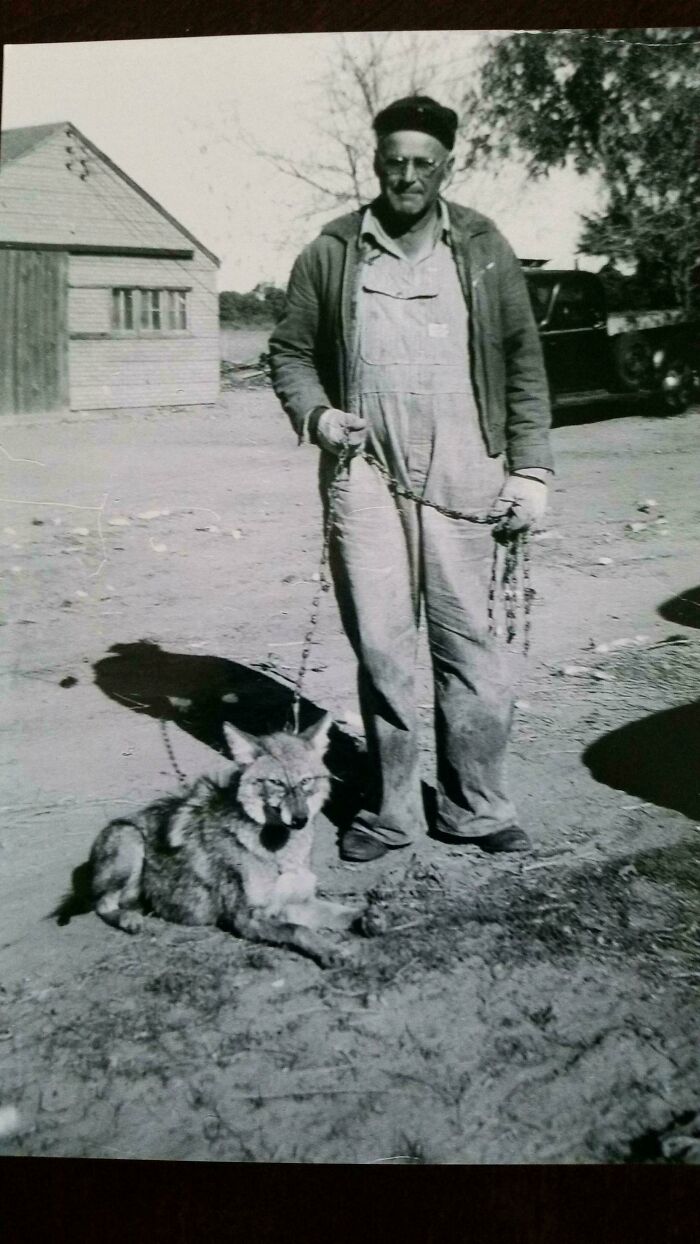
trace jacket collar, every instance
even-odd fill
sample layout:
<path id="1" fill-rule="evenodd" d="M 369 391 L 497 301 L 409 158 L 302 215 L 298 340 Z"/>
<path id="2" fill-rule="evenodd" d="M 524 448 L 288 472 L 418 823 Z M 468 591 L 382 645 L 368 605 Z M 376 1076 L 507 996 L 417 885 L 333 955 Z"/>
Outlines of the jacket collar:
<path id="1" fill-rule="evenodd" d="M 368 206 L 361 217 L 360 234 L 361 241 L 373 241 L 383 248 L 400 258 L 406 258 L 393 241 L 385 232 L 372 206 Z M 438 201 L 438 208 L 440 220 L 440 237 L 444 240 L 449 240 L 451 228 L 450 221 L 445 201 L 441 197 Z"/>
<path id="2" fill-rule="evenodd" d="M 442 201 L 447 210 L 450 227 L 455 238 L 461 235 L 466 238 L 494 230 L 495 227 L 489 218 L 474 210 L 448 201 Z M 363 207 L 335 219 L 326 224 L 321 231 L 322 235 L 331 235 L 346 243 L 359 240 L 364 216 L 367 206 Z M 373 207 L 378 200 L 374 200 L 368 207 Z"/>

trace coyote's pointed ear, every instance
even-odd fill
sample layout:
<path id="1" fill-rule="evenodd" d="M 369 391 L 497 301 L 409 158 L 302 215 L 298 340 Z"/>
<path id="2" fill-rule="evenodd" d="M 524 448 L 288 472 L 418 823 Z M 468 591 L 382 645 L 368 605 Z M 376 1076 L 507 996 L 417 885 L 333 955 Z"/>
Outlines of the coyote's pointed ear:
<path id="1" fill-rule="evenodd" d="M 261 750 L 256 739 L 227 722 L 223 722 L 223 728 L 227 744 L 234 761 L 242 767 L 249 765 L 260 755 Z"/>
<path id="2" fill-rule="evenodd" d="M 308 743 L 312 744 L 314 748 L 320 755 L 324 754 L 328 746 L 328 736 L 330 729 L 333 724 L 333 719 L 330 713 L 325 713 L 319 720 L 303 731 L 301 735 Z"/>

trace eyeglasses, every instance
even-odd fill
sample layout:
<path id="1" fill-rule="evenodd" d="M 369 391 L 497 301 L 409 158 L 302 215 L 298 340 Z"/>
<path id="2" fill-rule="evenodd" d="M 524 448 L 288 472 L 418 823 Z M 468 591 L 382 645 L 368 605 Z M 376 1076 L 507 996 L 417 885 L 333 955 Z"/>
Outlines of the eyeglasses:
<path id="1" fill-rule="evenodd" d="M 408 166 L 412 164 L 415 174 L 421 177 L 427 177 L 433 174 L 443 165 L 445 161 L 438 161 L 431 158 L 420 157 L 382 157 L 380 161 L 383 170 L 393 177 L 404 176 L 408 170 Z"/>

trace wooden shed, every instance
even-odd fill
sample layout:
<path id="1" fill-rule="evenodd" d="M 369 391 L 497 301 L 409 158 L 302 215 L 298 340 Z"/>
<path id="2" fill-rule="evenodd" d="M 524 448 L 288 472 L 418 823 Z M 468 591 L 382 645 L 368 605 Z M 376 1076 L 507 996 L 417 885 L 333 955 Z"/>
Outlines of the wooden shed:
<path id="1" fill-rule="evenodd" d="M 214 402 L 218 396 L 220 359 L 217 282 L 218 259 L 69 122 L 4 131 L 0 138 L 0 413 L 197 404 Z"/>

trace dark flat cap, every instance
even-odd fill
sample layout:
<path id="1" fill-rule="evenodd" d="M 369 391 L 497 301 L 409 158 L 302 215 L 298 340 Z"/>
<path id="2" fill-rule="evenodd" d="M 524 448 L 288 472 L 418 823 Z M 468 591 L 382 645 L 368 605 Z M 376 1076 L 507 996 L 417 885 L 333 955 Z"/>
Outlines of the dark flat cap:
<path id="1" fill-rule="evenodd" d="M 408 130 L 424 132 L 436 138 L 449 150 L 453 149 L 458 123 L 458 115 L 452 109 L 442 106 L 430 97 L 422 95 L 415 95 L 400 99 L 392 103 L 378 113 L 373 122 L 374 131 L 380 138 L 399 130 Z"/>

